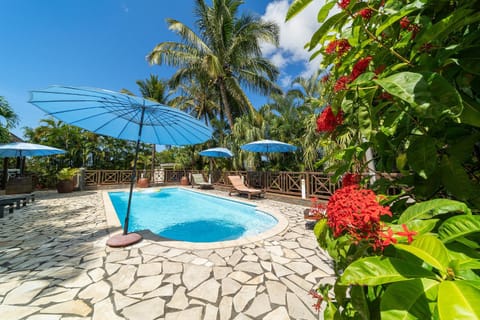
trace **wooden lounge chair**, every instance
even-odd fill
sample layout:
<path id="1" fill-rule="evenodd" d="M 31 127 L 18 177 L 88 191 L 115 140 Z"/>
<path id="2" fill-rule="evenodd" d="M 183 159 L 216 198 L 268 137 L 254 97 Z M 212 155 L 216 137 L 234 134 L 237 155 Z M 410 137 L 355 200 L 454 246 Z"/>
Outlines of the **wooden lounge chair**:
<path id="1" fill-rule="evenodd" d="M 192 172 L 191 176 L 191 180 L 192 188 L 195 186 L 198 186 L 198 188 L 203 189 L 212 189 L 213 187 L 213 185 L 205 181 L 203 175 L 199 173 L 197 174 L 193 174 Z"/>
<path id="2" fill-rule="evenodd" d="M 240 195 L 245 193 L 248 197 L 249 200 L 253 196 L 259 196 L 257 197 L 263 196 L 264 198 L 265 193 L 263 190 L 259 189 L 251 188 L 245 185 L 242 180 L 240 176 L 228 176 L 229 181 L 232 185 L 229 194 L 231 197 L 232 192 L 236 192 Z"/>

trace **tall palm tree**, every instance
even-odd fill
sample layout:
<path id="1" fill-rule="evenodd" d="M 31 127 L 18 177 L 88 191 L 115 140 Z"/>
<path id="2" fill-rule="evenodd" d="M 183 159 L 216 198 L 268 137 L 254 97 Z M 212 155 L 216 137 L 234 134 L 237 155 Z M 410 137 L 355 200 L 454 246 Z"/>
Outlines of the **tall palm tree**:
<path id="1" fill-rule="evenodd" d="M 230 128 L 234 125 L 234 116 L 238 116 L 246 112 L 251 112 L 255 111 L 242 86 L 260 94 L 267 94 L 280 91 L 274 82 L 279 74 L 277 68 L 267 60 L 261 56 L 260 41 L 278 44 L 279 29 L 276 24 L 260 20 L 260 18 L 249 15 L 237 16 L 239 7 L 243 2 L 239 0 L 213 0 L 211 8 L 202 0 L 196 0 L 195 11 L 198 34 L 181 22 L 173 19 L 167 19 L 169 29 L 177 33 L 181 38 L 183 42 L 163 42 L 159 44 L 148 54 L 147 59 L 151 64 L 165 64 L 179 68 L 172 79 L 178 83 L 183 79 L 201 76 L 209 80 L 209 84 L 218 88 L 224 114 L 228 121 Z"/>

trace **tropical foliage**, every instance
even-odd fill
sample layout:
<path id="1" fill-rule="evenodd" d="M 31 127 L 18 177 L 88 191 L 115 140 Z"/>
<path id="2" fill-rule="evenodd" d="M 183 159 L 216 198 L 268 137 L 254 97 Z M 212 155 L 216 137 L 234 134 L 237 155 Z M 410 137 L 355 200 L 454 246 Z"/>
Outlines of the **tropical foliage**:
<path id="1" fill-rule="evenodd" d="M 327 154 L 327 159 L 339 159 L 332 168 L 338 177 L 356 164 L 357 171 L 364 171 L 367 164 L 363 160 L 368 147 L 373 149 L 378 171 L 401 173 L 400 178 L 392 181 L 380 181 L 377 185 L 383 191 L 394 186 L 409 190 L 417 200 L 424 200 L 439 196 L 446 196 L 467 202 L 475 207 L 480 208 L 479 170 L 480 166 L 479 139 L 480 113 L 478 60 L 476 56 L 480 36 L 479 25 L 478 1 L 461 2 L 443 1 L 342 1 L 328 1 L 317 16 L 322 25 L 313 35 L 308 47 L 313 52 L 312 56 L 323 55 L 323 64 L 334 66 L 322 93 L 329 103 L 334 114 L 343 114 L 343 121 L 337 130 L 324 134 L 324 140 L 339 143 L 338 138 L 348 133 L 348 138 L 342 140 L 342 146 Z M 312 1 L 294 1 L 286 18 L 290 18 Z"/>
<path id="2" fill-rule="evenodd" d="M 238 11 L 242 1 L 236 0 L 213 0 L 210 7 L 202 0 L 196 0 L 195 11 L 197 32 L 176 19 L 166 19 L 170 29 L 178 34 L 183 42 L 163 42 L 157 45 L 147 57 L 148 61 L 153 64 L 164 64 L 178 68 L 172 79 L 172 83 L 177 85 L 183 82 L 189 83 L 193 80 L 204 94 L 210 96 L 214 92 L 220 99 L 215 105 L 220 106 L 221 110 L 219 116 L 226 118 L 231 129 L 234 125 L 234 118 L 248 112 L 252 114 L 256 111 L 245 93 L 244 88 L 263 94 L 279 91 L 274 82 L 278 74 L 278 70 L 267 60 L 261 56 L 260 41 L 270 42 L 274 44 L 278 43 L 278 28 L 276 24 L 264 21 L 252 15 L 243 15 L 239 16 Z M 204 104 L 199 106 L 203 109 L 208 106 Z"/>
<path id="3" fill-rule="evenodd" d="M 10 138 L 9 129 L 13 128 L 17 125 L 18 121 L 18 117 L 10 106 L 6 99 L 0 95 L 0 142 L 8 143 Z"/>
<path id="4" fill-rule="evenodd" d="M 478 1 L 398 1 L 358 1 L 327 1 L 317 14 L 321 25 L 307 46 L 313 52 L 312 56 L 323 55 L 323 64 L 334 65 L 321 93 L 328 105 L 317 118 L 317 131 L 321 132 L 321 139 L 342 147 L 327 149 L 326 158 L 332 171 L 339 177 L 347 172 L 362 173 L 370 163 L 366 159 L 367 151 L 373 150 L 378 171 L 398 172 L 397 178 L 382 179 L 371 186 L 378 192 L 367 189 L 367 182 L 344 177 L 344 187 L 336 191 L 323 211 L 321 207 L 313 208 L 315 212 L 321 211 L 324 215 L 314 229 L 320 245 L 333 257 L 338 278 L 333 285 L 326 285 L 311 294 L 317 299 L 316 308 L 322 308 L 325 319 L 474 319 L 480 317 L 480 258 L 478 242 L 480 233 L 480 193 L 479 182 L 480 156 L 478 149 L 480 118 L 480 83 L 476 53 L 480 39 Z M 292 18 L 313 1 L 297 0 L 290 7 L 287 18 Z M 393 197 L 379 195 L 393 188 L 401 192 Z"/>

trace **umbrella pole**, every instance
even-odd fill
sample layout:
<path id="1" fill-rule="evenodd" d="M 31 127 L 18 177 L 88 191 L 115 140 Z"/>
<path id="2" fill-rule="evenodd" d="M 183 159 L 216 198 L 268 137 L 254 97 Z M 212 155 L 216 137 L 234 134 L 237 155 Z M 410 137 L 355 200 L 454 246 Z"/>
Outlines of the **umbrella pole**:
<path id="1" fill-rule="evenodd" d="M 128 232 L 129 219 L 129 215 L 131 210 L 131 205 L 134 183 L 135 185 L 136 175 L 136 171 L 139 149 L 141 136 L 142 132 L 144 116 L 145 111 L 145 107 L 143 107 L 142 110 L 138 136 L 136 146 L 134 161 L 133 169 L 132 170 L 130 188 L 127 208 L 127 212 L 125 217 L 123 234 L 126 235 Z"/>
<path id="2" fill-rule="evenodd" d="M 106 244 L 111 247 L 125 247 L 132 244 L 139 242 L 142 238 L 141 234 L 135 233 L 128 233 L 129 214 L 130 214 L 132 196 L 133 190 L 133 186 L 135 182 L 136 178 L 136 168 L 137 164 L 140 141 L 142 130 L 144 117 L 145 107 L 144 105 L 142 108 L 141 118 L 139 126 L 139 130 L 133 167 L 132 171 L 130 189 L 128 202 L 127 211 L 125 219 L 123 233 L 115 235 L 108 239 Z"/>

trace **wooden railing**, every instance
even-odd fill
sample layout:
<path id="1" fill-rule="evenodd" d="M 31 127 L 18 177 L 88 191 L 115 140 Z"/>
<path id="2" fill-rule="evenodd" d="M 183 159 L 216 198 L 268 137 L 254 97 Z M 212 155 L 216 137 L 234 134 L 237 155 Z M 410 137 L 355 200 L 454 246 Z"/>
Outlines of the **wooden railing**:
<path id="1" fill-rule="evenodd" d="M 327 199 L 340 187 L 339 183 L 332 183 L 331 176 L 317 172 L 270 172 L 248 171 L 229 171 L 225 172 L 217 171 L 212 172 L 212 183 L 218 186 L 228 187 L 230 184 L 227 177 L 230 175 L 239 175 L 243 177 L 247 185 L 251 187 L 263 189 L 270 193 L 282 194 L 301 197 L 303 189 L 307 198 L 314 197 Z M 84 179 L 86 187 L 120 185 L 129 184 L 131 180 L 131 170 L 86 170 Z M 178 184 L 183 176 L 190 176 L 191 172 L 198 172 L 203 173 L 207 178 L 208 172 L 196 171 L 170 170 L 162 170 L 148 171 L 143 175 L 150 179 L 151 183 L 156 184 Z M 137 171 L 137 177 L 140 177 L 143 171 Z"/>

